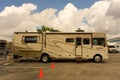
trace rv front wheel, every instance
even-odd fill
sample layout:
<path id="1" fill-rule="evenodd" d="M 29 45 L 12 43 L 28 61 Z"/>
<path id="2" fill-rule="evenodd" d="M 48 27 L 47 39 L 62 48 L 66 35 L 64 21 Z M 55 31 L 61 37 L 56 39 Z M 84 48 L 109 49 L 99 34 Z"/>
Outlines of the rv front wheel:
<path id="1" fill-rule="evenodd" d="M 44 53 L 41 57 L 42 62 L 47 63 L 49 60 L 49 55 L 45 54 Z"/>
<path id="2" fill-rule="evenodd" d="M 98 63 L 101 62 L 102 62 L 102 57 L 99 55 L 95 55 L 93 59 L 95 63 L 96 62 Z"/>

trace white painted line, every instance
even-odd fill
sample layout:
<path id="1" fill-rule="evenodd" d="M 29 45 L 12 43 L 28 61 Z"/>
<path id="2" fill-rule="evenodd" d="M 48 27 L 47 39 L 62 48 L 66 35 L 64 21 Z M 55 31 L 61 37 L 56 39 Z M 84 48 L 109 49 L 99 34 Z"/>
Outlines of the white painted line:
<path id="1" fill-rule="evenodd" d="M 0 67 L 8 69 L 41 69 L 39 68 L 46 69 L 50 67 L 17 67 L 13 66 L 9 67 L 1 66 Z"/>
<path id="2" fill-rule="evenodd" d="M 5 63 L 5 65 L 10 63 L 13 62 L 14 64 L 14 61 L 12 60 L 8 60 L 10 61 L 2 61 L 0 64 L 0 65 L 4 65 Z"/>
<path id="3" fill-rule="evenodd" d="M 5 66 L 8 65 L 15 63 L 13 62 L 9 62 L 7 63 L 2 64 Z"/>

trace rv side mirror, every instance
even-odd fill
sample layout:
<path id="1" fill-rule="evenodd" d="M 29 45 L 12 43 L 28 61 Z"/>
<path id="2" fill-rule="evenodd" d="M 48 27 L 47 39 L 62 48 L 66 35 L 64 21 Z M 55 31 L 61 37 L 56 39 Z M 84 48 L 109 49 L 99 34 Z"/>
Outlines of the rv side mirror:
<path id="1" fill-rule="evenodd" d="M 105 47 L 105 43 L 101 43 L 103 44 L 101 45 Z"/>
<path id="2" fill-rule="evenodd" d="M 20 40 L 22 41 L 20 42 L 24 44 L 25 43 L 24 40 Z"/>
<path id="3" fill-rule="evenodd" d="M 106 47 L 106 44 L 104 42 L 104 47 Z"/>

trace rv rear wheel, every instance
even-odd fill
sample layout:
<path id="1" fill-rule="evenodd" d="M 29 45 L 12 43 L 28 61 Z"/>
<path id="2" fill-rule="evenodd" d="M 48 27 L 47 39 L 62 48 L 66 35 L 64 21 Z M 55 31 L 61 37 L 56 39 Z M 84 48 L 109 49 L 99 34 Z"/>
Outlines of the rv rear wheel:
<path id="1" fill-rule="evenodd" d="M 97 63 L 102 62 L 102 56 L 100 55 L 95 55 L 93 59 L 93 61 Z"/>
<path id="2" fill-rule="evenodd" d="M 49 55 L 45 54 L 44 53 L 41 57 L 42 62 L 47 63 L 49 60 Z"/>

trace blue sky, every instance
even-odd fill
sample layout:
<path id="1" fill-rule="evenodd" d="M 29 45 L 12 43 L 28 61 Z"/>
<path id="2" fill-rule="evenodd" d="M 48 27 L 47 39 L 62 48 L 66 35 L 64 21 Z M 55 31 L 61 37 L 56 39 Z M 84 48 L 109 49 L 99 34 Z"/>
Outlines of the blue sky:
<path id="1" fill-rule="evenodd" d="M 91 6 L 91 5 L 97 1 L 99 0 L 0 0 L 0 12 L 7 6 L 15 5 L 16 6 L 20 6 L 24 3 L 32 3 L 36 5 L 37 5 L 37 7 L 38 9 L 36 10 L 41 11 L 47 8 L 54 8 L 60 10 L 64 8 L 64 7 L 67 3 L 71 3 L 75 6 L 80 9 L 83 8 L 87 8 Z"/>

